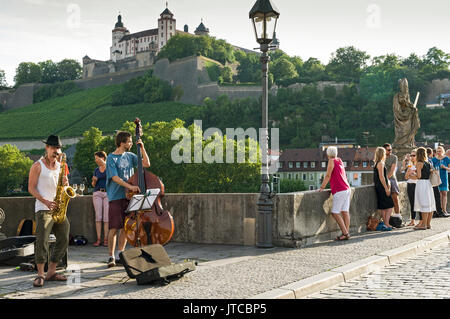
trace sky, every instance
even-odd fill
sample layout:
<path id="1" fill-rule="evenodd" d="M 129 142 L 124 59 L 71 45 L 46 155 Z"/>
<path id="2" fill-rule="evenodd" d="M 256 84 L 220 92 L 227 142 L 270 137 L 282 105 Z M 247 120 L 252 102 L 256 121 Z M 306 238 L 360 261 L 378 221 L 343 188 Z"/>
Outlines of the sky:
<path id="1" fill-rule="evenodd" d="M 430 48 L 435 46 L 450 54 L 450 0 L 272 0 L 280 12 L 277 33 L 281 49 L 290 55 L 300 56 L 304 61 L 313 56 L 327 64 L 333 52 L 342 47 L 353 46 L 368 53 L 372 57 L 393 53 L 405 58 L 413 52 L 422 57 Z M 159 16 L 166 6 L 166 0 L 0 0 L 0 69 L 5 71 L 8 85 L 13 85 L 16 67 L 22 62 L 38 62 L 48 60 L 58 62 L 66 58 L 76 59 L 81 63 L 85 55 L 97 60 L 108 60 L 114 26 L 120 11 L 125 26 L 131 33 L 156 28 Z M 191 34 L 202 20 L 212 35 L 237 46 L 253 49 L 257 47 L 251 23 L 248 14 L 256 0 L 168 0 L 168 6 L 177 21 L 177 29 L 181 31 L 186 23 Z"/>

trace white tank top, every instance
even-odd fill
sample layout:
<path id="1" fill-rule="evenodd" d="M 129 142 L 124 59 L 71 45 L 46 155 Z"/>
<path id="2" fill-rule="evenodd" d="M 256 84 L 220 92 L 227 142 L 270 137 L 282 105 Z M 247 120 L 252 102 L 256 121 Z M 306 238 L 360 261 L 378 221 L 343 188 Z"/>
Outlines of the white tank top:
<path id="1" fill-rule="evenodd" d="M 39 177 L 37 186 L 37 190 L 45 200 L 53 201 L 56 194 L 57 187 L 60 170 L 60 163 L 56 161 L 55 169 L 53 170 L 48 169 L 46 165 L 42 161 L 40 158 L 39 162 L 41 166 L 41 171 Z M 38 200 L 36 200 L 35 207 L 35 212 L 43 210 L 48 211 L 49 209 L 45 204 Z"/>
<path id="2" fill-rule="evenodd" d="M 407 183 L 412 184 L 417 184 L 417 180 L 418 182 L 417 178 L 416 180 L 412 179 L 408 179 L 407 182 Z M 412 165 L 411 169 L 415 171 L 416 171 L 416 169 L 415 165 Z"/>

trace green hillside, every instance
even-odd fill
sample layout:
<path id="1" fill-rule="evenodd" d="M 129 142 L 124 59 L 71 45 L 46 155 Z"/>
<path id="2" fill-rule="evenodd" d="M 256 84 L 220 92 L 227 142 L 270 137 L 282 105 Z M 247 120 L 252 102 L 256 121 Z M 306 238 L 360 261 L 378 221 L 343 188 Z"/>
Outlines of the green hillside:
<path id="1" fill-rule="evenodd" d="M 118 85 L 111 85 L 79 92 L 62 97 L 52 99 L 15 110 L 11 110 L 0 113 L 0 139 L 31 139 L 44 138 L 51 134 L 57 134 L 63 137 L 78 137 L 93 126 L 98 128 L 105 133 L 114 133 L 126 120 L 132 121 L 139 116 L 143 122 L 168 121 L 177 118 L 190 121 L 198 106 L 173 102 L 167 102 L 151 104 L 147 103 L 117 106 L 111 106 L 111 95 L 122 86 Z"/>

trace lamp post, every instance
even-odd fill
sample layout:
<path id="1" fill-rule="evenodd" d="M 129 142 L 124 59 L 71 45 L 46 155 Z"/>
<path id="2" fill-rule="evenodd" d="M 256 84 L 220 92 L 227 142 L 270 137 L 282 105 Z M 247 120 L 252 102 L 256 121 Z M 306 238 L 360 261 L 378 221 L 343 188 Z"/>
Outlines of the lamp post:
<path id="1" fill-rule="evenodd" d="M 269 248 L 273 247 L 272 242 L 272 218 L 273 202 L 271 198 L 271 191 L 269 185 L 268 135 L 268 64 L 270 60 L 268 53 L 270 45 L 274 38 L 278 18 L 280 14 L 278 10 L 274 5 L 271 0 L 257 0 L 250 12 L 249 16 L 252 21 L 256 37 L 256 41 L 260 44 L 262 69 L 262 134 L 261 138 L 262 158 L 262 182 L 260 192 L 260 196 L 257 203 L 258 209 L 257 222 L 258 228 L 257 241 L 256 246 L 262 248 Z"/>

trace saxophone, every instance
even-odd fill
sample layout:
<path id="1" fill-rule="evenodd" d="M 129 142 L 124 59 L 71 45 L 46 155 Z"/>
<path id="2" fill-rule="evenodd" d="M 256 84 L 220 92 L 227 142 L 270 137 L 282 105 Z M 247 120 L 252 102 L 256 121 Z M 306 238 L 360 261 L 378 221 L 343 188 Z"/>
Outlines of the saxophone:
<path id="1" fill-rule="evenodd" d="M 68 203 L 70 199 L 76 197 L 76 192 L 72 187 L 68 186 L 64 186 L 63 177 L 65 176 L 65 172 L 66 154 L 62 152 L 61 157 L 60 170 L 58 182 L 56 195 L 53 201 L 58 205 L 55 209 L 51 211 L 52 217 L 55 223 L 59 224 L 63 223 L 66 218 L 66 214 Z"/>

